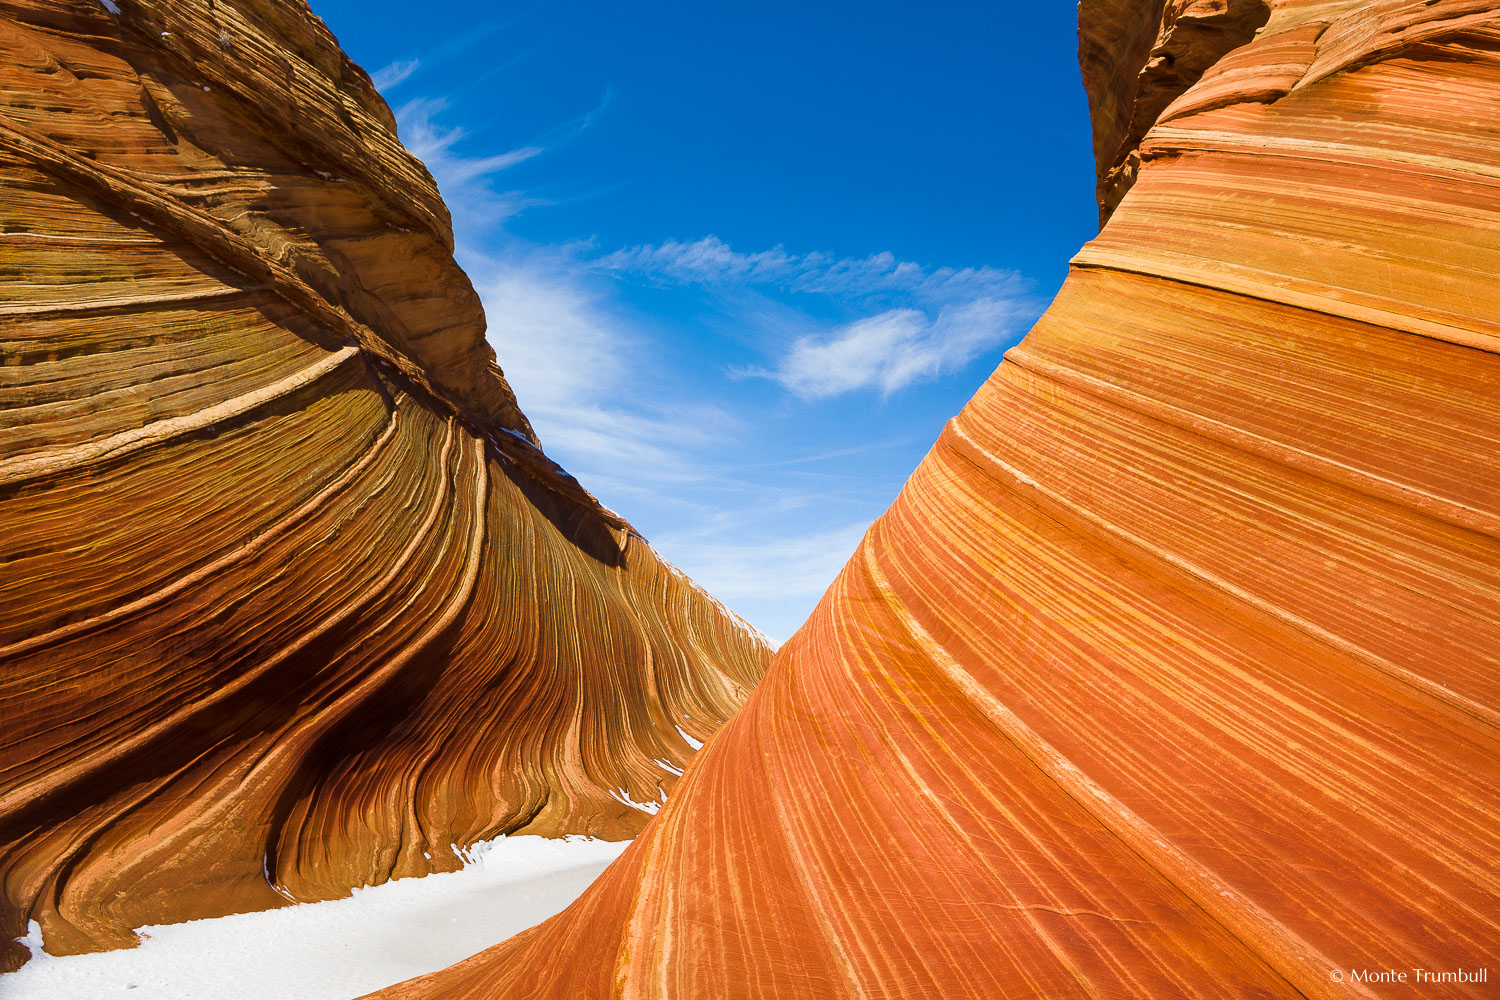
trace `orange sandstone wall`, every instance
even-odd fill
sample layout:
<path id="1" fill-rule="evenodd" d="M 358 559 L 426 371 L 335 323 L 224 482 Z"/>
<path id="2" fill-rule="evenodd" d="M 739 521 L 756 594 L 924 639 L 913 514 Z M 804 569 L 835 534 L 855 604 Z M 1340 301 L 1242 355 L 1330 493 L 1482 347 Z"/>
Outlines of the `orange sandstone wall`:
<path id="1" fill-rule="evenodd" d="M 693 762 L 666 808 L 601 880 L 565 914 L 454 967 L 378 994 L 388 998 L 846 998 L 1491 997 L 1500 929 L 1500 227 L 1500 18 L 1489 2 L 1279 2 L 1258 32 L 1156 111 L 1139 144 L 1140 174 L 1043 319 L 953 422 L 741 711 Z M 1471 972 L 1489 965 L 1489 984 L 1417 981 L 1408 971 Z M 1369 986 L 1349 970 L 1408 970 L 1407 982 Z"/>
<path id="2" fill-rule="evenodd" d="M 1134 182 L 1140 167 L 1139 142 L 1167 106 L 1227 53 L 1249 41 L 1270 16 L 1271 0 L 1081 0 L 1079 7 L 1079 61 L 1092 119 L 1101 227 Z"/>
<path id="3" fill-rule="evenodd" d="M 761 640 L 668 565 L 542 453 L 486 345 L 479 299 L 453 260 L 449 218 L 429 174 L 399 145 L 389 110 L 319 21 L 297 0 L 119 0 L 118 16 L 92 0 L 0 0 L 0 969 L 27 957 L 13 940 L 39 919 L 50 951 L 63 954 L 134 943 L 133 927 L 343 895 L 353 886 L 459 867 L 453 848 L 506 832 L 632 837 L 646 817 L 623 800 L 655 801 L 693 751 L 676 728 L 703 739 L 742 702 L 770 656 Z"/>

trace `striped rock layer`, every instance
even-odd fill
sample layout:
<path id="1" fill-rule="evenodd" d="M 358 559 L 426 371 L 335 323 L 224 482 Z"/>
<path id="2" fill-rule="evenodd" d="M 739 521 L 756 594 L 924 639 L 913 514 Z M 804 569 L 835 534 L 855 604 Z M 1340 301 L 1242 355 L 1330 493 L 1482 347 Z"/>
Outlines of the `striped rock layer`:
<path id="1" fill-rule="evenodd" d="M 459 867 L 454 848 L 506 832 L 630 837 L 689 756 L 742 701 L 770 658 L 764 643 L 671 567 L 541 453 L 486 344 L 479 299 L 453 260 L 449 217 L 426 170 L 398 144 L 391 112 L 299 0 L 118 0 L 118 14 L 91 0 L 0 0 L 0 968 L 27 956 L 13 940 L 39 919 L 49 952 L 64 954 L 134 943 L 130 928 L 343 895 L 353 886 Z"/>
<path id="2" fill-rule="evenodd" d="M 1492 997 L 1500 933 L 1500 141 L 1500 15 L 1489 2 L 1269 3 L 1264 26 L 1167 102 L 1139 144 L 1140 173 L 1098 238 L 1083 249 L 1054 305 L 945 432 L 747 703 L 693 762 L 669 803 L 604 877 L 566 913 L 458 966 L 379 994 L 388 998 L 1103 998 Z M 1138 3 L 1084 3 L 1084 47 L 1104 13 L 1128 25 Z M 1362 974 L 1395 969 L 1406 982 L 1368 984 Z M 1487 965 L 1489 983 L 1452 981 Z"/>

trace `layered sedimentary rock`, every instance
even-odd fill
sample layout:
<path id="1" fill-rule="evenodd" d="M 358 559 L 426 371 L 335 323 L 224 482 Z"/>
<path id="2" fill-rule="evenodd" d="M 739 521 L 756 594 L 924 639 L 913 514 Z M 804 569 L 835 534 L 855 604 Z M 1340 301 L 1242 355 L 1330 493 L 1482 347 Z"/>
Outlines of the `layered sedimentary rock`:
<path id="1" fill-rule="evenodd" d="M 569 912 L 467 962 L 380 995 L 428 1000 L 513 998 L 1475 997 L 1492 995 L 1500 917 L 1500 183 L 1500 16 L 1487 2 L 1273 2 L 1260 31 L 1174 95 L 1155 94 L 1138 177 L 1043 319 L 953 422 L 738 715 L 707 746 L 643 836 Z M 1109 48 L 1100 10 L 1121 25 L 1156 12 L 1146 1 L 1083 5 L 1085 48 Z M 1135 117 L 1130 98 L 1095 92 L 1101 133 Z M 1403 971 L 1403 981 L 1365 983 L 1363 971 Z M 1101 73 L 1089 82 L 1118 86 L 1132 74 Z"/>
<path id="2" fill-rule="evenodd" d="M 1227 53 L 1249 41 L 1270 15 L 1271 0 L 1149 0 L 1080 0 L 1079 61 L 1089 101 L 1098 184 L 1097 189 L 1101 227 L 1133 183 L 1140 167 L 1140 141 L 1167 106 Z"/>
<path id="3" fill-rule="evenodd" d="M 453 260 L 449 217 L 426 170 L 399 145 L 390 111 L 305 5 L 293 0 L 5 0 L 0 3 L 0 889 L 0 969 L 26 958 L 13 940 L 39 919 L 49 951 L 68 953 L 133 943 L 132 927 L 342 895 L 352 886 L 458 866 L 454 848 L 506 832 L 632 836 L 692 751 L 743 699 L 770 655 L 761 641 L 667 564 L 542 453 L 485 343 L 480 302 Z"/>

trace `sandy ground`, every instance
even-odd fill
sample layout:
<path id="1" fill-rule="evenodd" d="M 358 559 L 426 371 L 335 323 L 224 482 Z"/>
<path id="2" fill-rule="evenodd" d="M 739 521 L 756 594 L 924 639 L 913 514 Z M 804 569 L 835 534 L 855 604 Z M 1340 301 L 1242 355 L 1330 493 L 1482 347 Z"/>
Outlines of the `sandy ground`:
<path id="1" fill-rule="evenodd" d="M 477 845 L 465 870 L 357 889 L 350 898 L 179 924 L 138 928 L 145 939 L 136 949 L 58 958 L 42 953 L 39 930 L 34 921 L 26 941 L 35 957 L 17 973 L 0 976 L 0 999 L 21 1000 L 350 1000 L 382 987 L 453 964 L 563 910 L 628 845 L 581 838 L 512 837 Z"/>

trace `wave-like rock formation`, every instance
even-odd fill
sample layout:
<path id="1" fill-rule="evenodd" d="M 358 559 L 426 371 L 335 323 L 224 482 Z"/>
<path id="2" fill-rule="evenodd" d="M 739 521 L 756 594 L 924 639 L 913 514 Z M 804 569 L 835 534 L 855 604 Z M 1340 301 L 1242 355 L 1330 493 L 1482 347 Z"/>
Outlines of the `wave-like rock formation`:
<path id="1" fill-rule="evenodd" d="M 506 832 L 632 837 L 693 751 L 743 700 L 770 658 L 764 643 L 670 566 L 545 457 L 486 346 L 479 298 L 453 260 L 449 217 L 426 170 L 399 145 L 390 110 L 299 0 L 0 0 L 0 732 L 0 969 L 27 956 L 13 940 L 39 919 L 49 951 L 64 954 L 134 943 L 129 928 L 342 895 L 352 886 L 458 867 L 454 848 Z"/>
<path id="2" fill-rule="evenodd" d="M 1147 86 L 1158 113 L 1139 141 L 1140 170 L 1106 227 L 1080 254 L 1054 305 L 953 422 L 743 708 L 692 763 L 670 802 L 626 853 L 568 912 L 456 967 L 379 994 L 388 998 L 849 998 L 1480 997 L 1495 986 L 1453 980 L 1495 963 L 1500 933 L 1500 195 L 1500 12 L 1470 0 L 1276 1 L 1256 33 L 1169 95 Z M 1099 0 L 1082 9 L 1083 52 L 1148 53 L 1197 3 Z M 1136 96 L 1094 92 L 1101 133 L 1126 134 Z M 1086 64 L 1090 85 L 1135 88 L 1139 72 Z M 1405 982 L 1366 984 L 1361 972 L 1403 971 Z"/>

